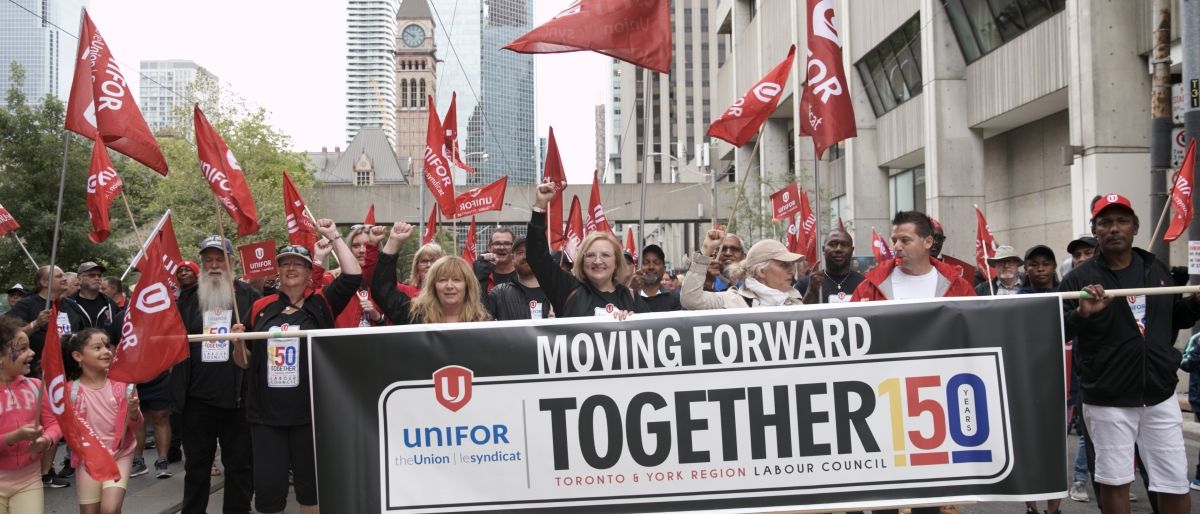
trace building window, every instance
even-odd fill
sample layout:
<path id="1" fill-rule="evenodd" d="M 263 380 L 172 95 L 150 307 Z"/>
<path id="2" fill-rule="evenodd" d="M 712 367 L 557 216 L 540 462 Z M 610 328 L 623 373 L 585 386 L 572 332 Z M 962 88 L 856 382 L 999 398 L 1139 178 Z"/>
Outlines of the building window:
<path id="1" fill-rule="evenodd" d="M 408 84 L 406 80 L 401 80 L 401 93 L 400 97 L 401 101 L 401 107 L 405 108 L 409 107 L 408 100 Z"/>
<path id="2" fill-rule="evenodd" d="M 1065 0 L 942 0 L 957 40 L 966 62 L 971 63 L 1007 42 L 1011 41 L 1029 29 L 1065 9 Z"/>
<path id="3" fill-rule="evenodd" d="M 894 213 L 900 211 L 916 210 L 924 213 L 926 209 L 925 171 L 922 165 L 893 174 L 889 179 L 890 205 L 890 212 Z"/>
<path id="4" fill-rule="evenodd" d="M 356 178 L 355 182 L 356 186 L 367 186 L 372 185 L 372 174 L 371 170 L 356 170 Z"/>
<path id="5" fill-rule="evenodd" d="M 847 216 L 847 195 L 844 194 L 830 199 L 830 215 L 828 221 L 830 229 L 838 228 L 839 219 L 844 220 Z"/>
<path id="6" fill-rule="evenodd" d="M 920 35 L 920 23 L 919 16 L 914 16 L 865 55 L 856 65 L 874 112 L 877 117 L 889 111 L 920 93 L 922 89 Z"/>
<path id="7" fill-rule="evenodd" d="M 426 97 L 427 99 L 426 92 L 426 83 L 425 79 L 420 79 L 420 96 L 419 103 L 421 108 L 425 108 L 427 102 Z"/>
<path id="8" fill-rule="evenodd" d="M 409 102 L 410 107 L 417 107 L 418 103 L 417 84 L 415 79 L 411 79 L 407 82 L 409 82 L 410 91 Z"/>

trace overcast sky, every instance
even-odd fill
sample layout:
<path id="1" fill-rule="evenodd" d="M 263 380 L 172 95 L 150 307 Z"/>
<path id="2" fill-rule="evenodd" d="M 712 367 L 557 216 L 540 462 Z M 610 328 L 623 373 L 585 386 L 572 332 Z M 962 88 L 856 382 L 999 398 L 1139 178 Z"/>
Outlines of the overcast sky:
<path id="1" fill-rule="evenodd" d="M 346 1 L 289 0 L 206 0 L 202 2 L 177 0 L 91 0 L 89 11 L 101 34 L 105 37 L 134 92 L 140 86 L 137 72 L 140 60 L 189 59 L 218 75 L 223 89 L 232 91 L 252 104 L 268 110 L 271 124 L 292 137 L 295 151 L 313 151 L 345 145 Z M 606 58 L 588 53 L 535 56 L 537 81 L 536 102 L 538 136 L 545 137 L 548 126 L 553 125 L 571 183 L 589 183 L 595 159 L 594 106 L 606 98 Z M 535 27 L 564 9 L 572 0 L 535 0 Z M 77 27 L 63 27 L 75 34 Z"/>

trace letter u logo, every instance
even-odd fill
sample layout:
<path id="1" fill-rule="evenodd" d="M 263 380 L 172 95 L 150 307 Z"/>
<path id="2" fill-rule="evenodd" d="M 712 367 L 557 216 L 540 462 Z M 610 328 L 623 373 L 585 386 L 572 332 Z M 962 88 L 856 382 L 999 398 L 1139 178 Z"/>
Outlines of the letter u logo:
<path id="1" fill-rule="evenodd" d="M 452 365 L 441 368 L 433 373 L 434 391 L 437 402 L 447 409 L 456 412 L 470 402 L 472 394 L 473 371 L 462 366 Z"/>

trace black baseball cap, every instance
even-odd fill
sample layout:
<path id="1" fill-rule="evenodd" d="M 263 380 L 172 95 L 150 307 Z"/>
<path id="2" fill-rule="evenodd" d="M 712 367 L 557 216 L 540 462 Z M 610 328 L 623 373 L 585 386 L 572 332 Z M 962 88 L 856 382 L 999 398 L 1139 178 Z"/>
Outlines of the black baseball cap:
<path id="1" fill-rule="evenodd" d="M 1057 262 L 1055 255 L 1052 249 L 1048 246 L 1039 244 L 1032 247 L 1027 250 L 1023 259 L 1027 261 L 1036 255 L 1042 255 L 1049 258 L 1053 262 Z"/>
<path id="2" fill-rule="evenodd" d="M 658 255 L 661 260 L 665 261 L 665 254 L 659 245 L 651 244 L 645 246 L 642 251 L 642 256 L 652 253 Z"/>
<path id="3" fill-rule="evenodd" d="M 1091 236 L 1082 236 L 1070 242 L 1067 247 L 1067 253 L 1072 254 L 1081 246 L 1088 246 L 1095 248 L 1099 246 L 1098 240 Z"/>

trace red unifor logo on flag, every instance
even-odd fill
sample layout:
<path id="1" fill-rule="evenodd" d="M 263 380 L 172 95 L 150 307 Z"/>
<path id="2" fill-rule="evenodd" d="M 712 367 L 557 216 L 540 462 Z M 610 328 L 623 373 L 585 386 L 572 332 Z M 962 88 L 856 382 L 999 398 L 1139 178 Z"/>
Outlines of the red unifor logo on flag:
<path id="1" fill-rule="evenodd" d="M 796 47 L 792 44 L 785 59 L 769 72 L 710 125 L 706 135 L 721 139 L 735 146 L 743 146 L 754 135 L 777 106 L 788 79 L 795 56 Z"/>
<path id="2" fill-rule="evenodd" d="M 665 0 L 577 0 L 552 19 L 514 40 L 502 48 L 521 53 L 563 53 L 589 50 L 662 73 L 670 73 L 672 45 L 669 2 Z"/>
<path id="3" fill-rule="evenodd" d="M 502 210 L 505 196 L 508 177 L 504 176 L 498 180 L 485 186 L 468 190 L 456 198 L 457 210 L 457 216 L 461 218 L 485 212 Z"/>
<path id="4" fill-rule="evenodd" d="M 593 181 L 590 197 L 588 213 L 585 220 L 585 226 L 584 233 L 585 235 L 595 231 L 612 232 L 611 227 L 605 215 L 599 188 L 599 177 L 598 170 L 594 170 Z"/>
<path id="5" fill-rule="evenodd" d="M 310 254 L 313 252 L 317 237 L 316 231 L 313 222 L 308 216 L 304 201 L 293 184 L 288 173 L 284 170 L 283 179 L 284 211 L 286 215 L 286 226 L 290 244 L 301 246 L 309 250 Z"/>
<path id="6" fill-rule="evenodd" d="M 188 357 L 189 351 L 187 332 L 179 311 L 175 305 L 175 296 L 172 292 L 169 283 L 172 277 L 165 267 L 152 265 L 140 270 L 141 274 L 121 331 L 123 335 L 115 351 L 109 375 L 113 380 L 131 383 L 143 383 L 152 379 Z M 159 241 L 153 240 L 147 245 L 145 255 L 150 262 L 163 262 L 163 254 Z"/>
<path id="7" fill-rule="evenodd" d="M 110 161 L 106 148 L 97 136 L 94 142 L 86 188 L 86 203 L 93 230 L 87 235 L 93 243 L 100 243 L 106 240 L 110 233 L 109 212 L 112 202 L 121 194 L 123 183 Z"/>
<path id="8" fill-rule="evenodd" d="M 798 242 L 800 253 L 804 255 L 809 266 L 815 266 L 818 258 L 817 247 L 817 242 L 818 236 L 817 231 L 816 218 L 815 214 L 811 208 L 808 195 L 806 191 L 800 190 L 800 211 L 801 217 L 799 225 Z"/>
<path id="9" fill-rule="evenodd" d="M 65 442 L 72 453 L 88 464 L 83 468 L 95 481 L 118 480 L 122 475 L 110 451 L 100 440 L 88 422 L 78 416 L 67 392 L 69 388 L 65 375 L 58 324 L 52 322 L 47 324 L 42 360 L 44 387 L 52 412 L 57 420 Z M 59 302 L 54 301 L 49 319 L 54 320 L 58 318 Z"/>
<path id="10" fill-rule="evenodd" d="M 196 104 L 194 108 L 194 124 L 197 152 L 201 170 L 213 193 L 236 223 L 238 236 L 246 236 L 257 232 L 259 228 L 256 206 L 243 172 L 233 154 Z"/>
<path id="11" fill-rule="evenodd" d="M 1187 148 L 1185 157 L 1174 177 L 1171 194 L 1171 202 L 1173 213 L 1171 222 L 1164 237 L 1165 241 L 1172 242 L 1179 238 L 1187 229 L 1193 217 L 1192 208 L 1192 189 L 1193 185 L 1197 140 L 1193 138 Z"/>
<path id="12" fill-rule="evenodd" d="M 12 215 L 0 204 L 0 237 L 10 232 L 18 230 L 20 226 Z"/>
<path id="13" fill-rule="evenodd" d="M 72 84 L 65 115 L 65 128 L 90 139 L 101 139 L 109 147 L 166 176 L 168 172 L 167 164 L 159 147 L 141 113 L 109 48 L 85 10 L 83 16 Z"/>
<path id="14" fill-rule="evenodd" d="M 171 212 L 168 210 L 159 221 L 134 260 L 139 270 L 146 269 L 156 263 L 168 273 L 168 285 L 173 293 L 177 298 L 181 288 L 177 282 L 175 275 L 177 268 L 183 261 L 173 227 Z M 146 248 L 153 243 L 157 243 L 159 250 L 156 260 L 151 260 Z"/>
<path id="15" fill-rule="evenodd" d="M 995 253 L 999 245 L 997 244 L 984 215 L 976 205 L 975 209 L 977 220 L 977 236 L 975 241 L 977 265 L 979 269 L 988 269 L 986 260 L 995 257 Z"/>
<path id="16" fill-rule="evenodd" d="M 799 134 L 812 137 L 817 157 L 822 156 L 825 149 L 845 139 L 857 136 L 852 102 L 847 88 L 842 60 L 841 43 L 834 11 L 835 0 L 807 0 L 807 14 L 808 31 L 807 38 L 808 56 L 806 68 L 807 78 L 800 104 Z"/>
<path id="17" fill-rule="evenodd" d="M 800 201 L 800 197 L 797 184 L 793 182 L 769 196 L 772 202 L 772 223 L 777 222 L 788 218 L 799 212 L 801 208 Z"/>
<path id="18" fill-rule="evenodd" d="M 243 268 L 243 278 L 250 279 L 275 276 L 276 272 L 275 261 L 276 253 L 274 239 L 239 246 L 238 250 Z"/>
<path id="19" fill-rule="evenodd" d="M 555 194 L 548 206 L 547 215 L 547 223 L 549 231 L 548 239 L 552 250 L 563 250 L 566 242 L 563 206 L 563 192 L 567 184 L 565 172 L 555 138 L 554 129 L 550 126 L 548 139 L 546 160 L 543 171 L 542 183 L 549 183 L 555 187 Z"/>
<path id="20" fill-rule="evenodd" d="M 456 208 L 453 175 L 451 171 L 451 166 L 447 159 L 449 152 L 446 147 L 443 129 L 435 107 L 432 95 L 428 95 L 427 100 L 429 108 L 426 146 L 424 150 L 424 176 L 425 184 L 434 197 L 443 217 L 447 219 L 454 219 L 456 215 Z"/>

